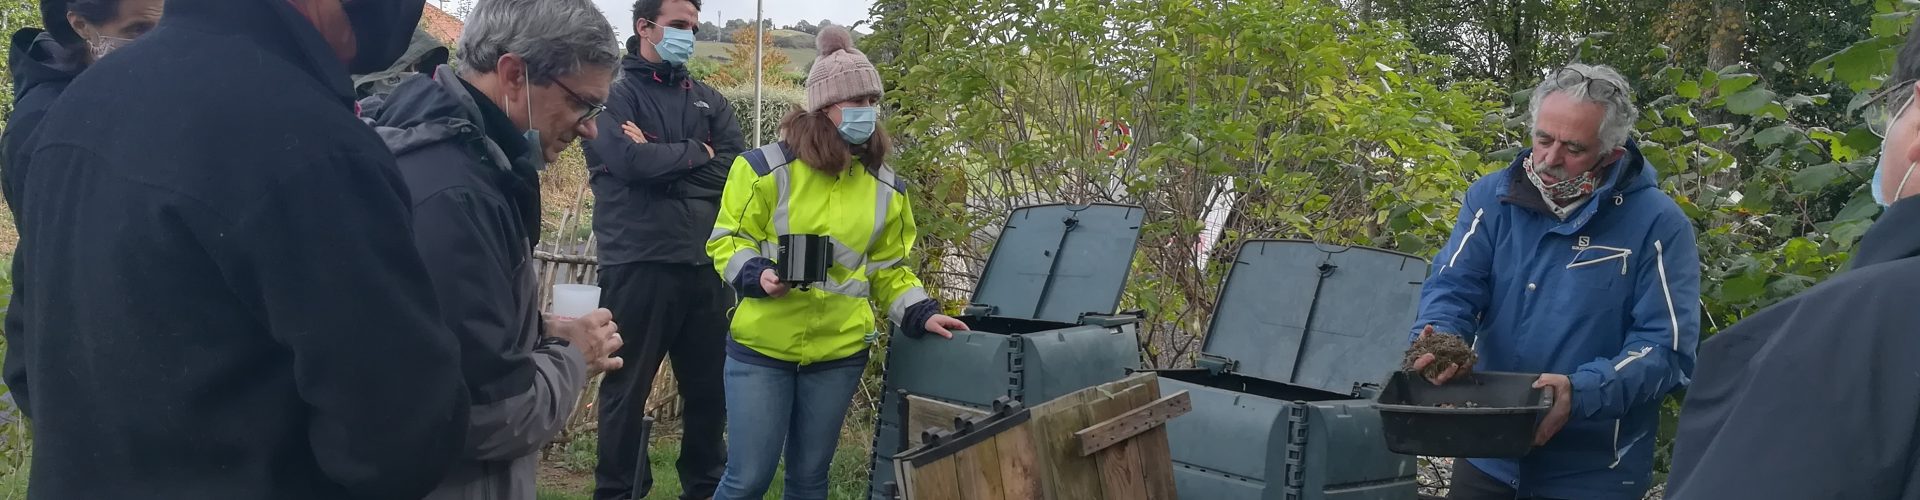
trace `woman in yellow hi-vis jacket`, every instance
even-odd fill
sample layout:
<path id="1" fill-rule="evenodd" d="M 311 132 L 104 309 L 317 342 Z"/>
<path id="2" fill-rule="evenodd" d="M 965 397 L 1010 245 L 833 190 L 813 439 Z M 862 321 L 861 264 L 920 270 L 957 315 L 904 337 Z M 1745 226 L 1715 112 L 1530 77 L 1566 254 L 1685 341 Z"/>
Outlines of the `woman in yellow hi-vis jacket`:
<path id="1" fill-rule="evenodd" d="M 868 340 L 877 330 L 872 306 L 877 305 L 910 336 L 931 333 L 950 338 L 950 329 L 967 329 L 961 321 L 945 315 L 904 262 L 915 240 L 916 228 L 903 182 L 883 163 L 891 141 L 877 126 L 875 106 L 883 91 L 879 75 L 843 28 L 833 27 L 819 34 L 819 54 L 808 78 L 806 106 L 789 114 L 781 123 L 781 141 L 740 155 L 730 171 L 714 230 L 707 247 L 717 269 L 744 298 L 732 317 L 724 380 L 728 413 L 728 464 L 715 496 L 717 500 L 760 499 L 769 487 L 784 448 L 786 459 L 786 499 L 826 499 L 829 468 L 843 420 L 866 364 Z M 777 274 L 771 259 L 781 236 L 825 236 L 833 249 L 826 280 L 791 290 Z"/>

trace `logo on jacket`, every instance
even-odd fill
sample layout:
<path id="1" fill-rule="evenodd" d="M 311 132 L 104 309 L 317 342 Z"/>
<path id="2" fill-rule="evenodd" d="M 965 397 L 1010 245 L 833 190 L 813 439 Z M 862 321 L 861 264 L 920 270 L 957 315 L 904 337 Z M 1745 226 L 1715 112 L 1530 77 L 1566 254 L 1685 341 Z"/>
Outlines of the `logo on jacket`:
<path id="1" fill-rule="evenodd" d="M 693 103 L 695 107 L 703 109 L 710 109 L 710 105 L 704 100 L 696 101 Z"/>

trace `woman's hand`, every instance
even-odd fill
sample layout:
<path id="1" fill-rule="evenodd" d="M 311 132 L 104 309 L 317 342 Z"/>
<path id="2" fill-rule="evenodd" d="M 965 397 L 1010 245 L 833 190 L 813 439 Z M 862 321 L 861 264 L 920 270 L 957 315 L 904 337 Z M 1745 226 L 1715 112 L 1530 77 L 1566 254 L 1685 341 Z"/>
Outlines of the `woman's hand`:
<path id="1" fill-rule="evenodd" d="M 942 314 L 936 314 L 927 320 L 923 327 L 925 331 L 936 334 L 944 338 L 952 339 L 952 330 L 969 330 L 969 327 L 963 322 L 953 317 Z"/>
<path id="2" fill-rule="evenodd" d="M 789 287 L 781 281 L 774 269 L 766 269 L 761 273 L 760 280 L 760 284 L 762 288 L 770 298 L 779 298 L 785 295 L 789 291 Z"/>

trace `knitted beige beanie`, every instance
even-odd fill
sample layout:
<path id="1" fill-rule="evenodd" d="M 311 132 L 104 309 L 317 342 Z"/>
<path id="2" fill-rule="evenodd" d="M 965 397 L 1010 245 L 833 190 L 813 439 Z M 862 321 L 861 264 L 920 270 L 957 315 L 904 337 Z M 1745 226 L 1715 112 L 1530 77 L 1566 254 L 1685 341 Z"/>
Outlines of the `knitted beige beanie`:
<path id="1" fill-rule="evenodd" d="M 806 82 L 806 112 L 815 112 L 837 103 L 858 97 L 869 96 L 880 97 L 883 93 L 883 87 L 877 70 L 862 52 L 852 46 L 851 34 L 843 26 L 829 26 L 818 34 L 817 44 L 820 55 L 816 58 Z"/>

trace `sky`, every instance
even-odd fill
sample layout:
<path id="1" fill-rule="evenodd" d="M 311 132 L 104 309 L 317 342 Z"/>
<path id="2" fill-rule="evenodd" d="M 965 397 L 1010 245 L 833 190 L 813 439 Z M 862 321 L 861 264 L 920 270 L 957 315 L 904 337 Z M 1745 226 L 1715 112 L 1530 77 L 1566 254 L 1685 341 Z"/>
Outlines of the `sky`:
<path id="1" fill-rule="evenodd" d="M 867 18 L 873 0 L 764 0 L 764 15 L 777 26 L 786 26 L 803 19 L 815 23 L 822 19 L 828 19 L 844 26 Z M 755 11 L 756 0 L 703 0 L 701 15 L 703 21 L 723 26 L 726 19 L 753 19 Z M 611 23 L 622 39 L 632 32 L 631 16 L 633 0 L 594 0 L 595 4 L 610 18 Z"/>

